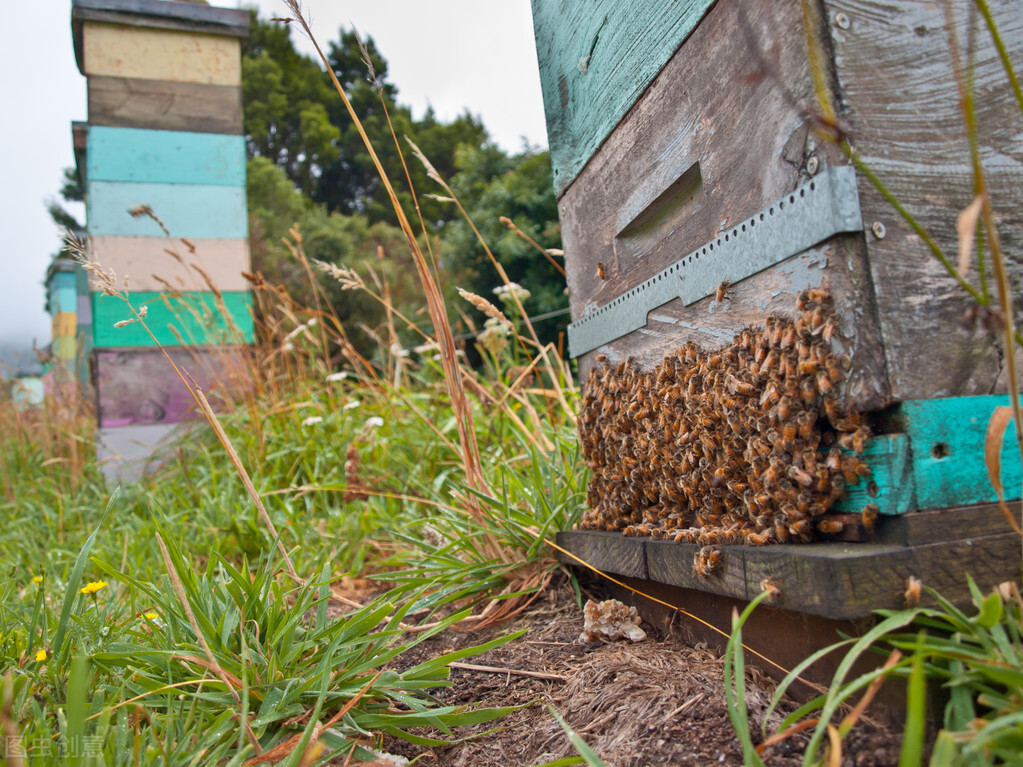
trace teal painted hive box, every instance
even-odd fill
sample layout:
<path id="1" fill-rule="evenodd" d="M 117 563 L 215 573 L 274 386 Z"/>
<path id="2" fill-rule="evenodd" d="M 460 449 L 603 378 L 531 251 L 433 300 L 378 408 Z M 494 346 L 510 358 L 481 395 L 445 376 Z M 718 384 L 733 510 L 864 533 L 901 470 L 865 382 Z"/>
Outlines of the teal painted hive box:
<path id="1" fill-rule="evenodd" d="M 884 516 L 989 502 L 995 498 L 983 461 L 987 424 L 995 406 L 1008 404 L 1004 355 L 999 337 L 970 321 L 974 300 L 935 258 L 929 246 L 825 132 L 846 140 L 953 261 L 958 249 L 957 216 L 974 198 L 973 173 L 944 4 L 909 1 L 800 0 L 711 2 L 533 0 L 534 26 L 563 237 L 573 322 L 568 341 L 585 377 L 599 355 L 649 371 L 688 341 L 707 349 L 722 348 L 745 327 L 763 326 L 768 317 L 798 318 L 798 295 L 810 289 L 829 293 L 836 313 L 833 346 L 845 365 L 837 393 L 843 411 L 861 414 L 873 431 L 863 456 L 873 475 L 852 485 L 834 510 L 855 513 L 875 502 Z M 952 4 L 954 40 L 962 54 L 971 39 L 978 147 L 1013 285 L 1023 283 L 1023 218 L 1013 214 L 1023 201 L 1023 144 L 1019 140 L 1020 113 L 998 52 L 983 18 L 964 4 Z M 1023 63 L 1023 15 L 1012 0 L 993 0 L 990 9 L 1011 62 Z M 1002 453 L 1003 479 L 1010 498 L 1020 498 L 1020 457 L 1009 432 Z M 976 257 L 963 277 L 976 287 L 983 283 Z M 810 61 L 818 66 L 821 94 Z"/>

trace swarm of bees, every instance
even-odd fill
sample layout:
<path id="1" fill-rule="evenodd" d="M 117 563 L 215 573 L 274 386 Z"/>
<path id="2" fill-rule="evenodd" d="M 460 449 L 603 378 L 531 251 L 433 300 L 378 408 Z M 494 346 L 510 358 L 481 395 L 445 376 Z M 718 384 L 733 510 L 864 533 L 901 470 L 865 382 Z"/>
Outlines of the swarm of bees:
<path id="1" fill-rule="evenodd" d="M 587 383 L 579 425 L 582 453 L 592 472 L 584 527 L 711 546 L 742 543 L 757 545 L 811 541 L 816 528 L 824 532 L 831 528 L 822 516 L 844 492 L 845 486 L 871 473 L 859 456 L 872 432 L 857 413 L 846 412 L 838 405 L 837 388 L 849 367 L 848 357 L 836 355 L 831 346 L 837 322 L 829 292 L 809 289 L 798 296 L 796 319 L 769 317 L 763 327 L 743 328 L 726 348 L 710 352 L 689 343 L 647 372 L 627 361 L 613 366 L 600 356 Z M 695 569 L 708 574 L 721 560 L 710 548 Z"/>

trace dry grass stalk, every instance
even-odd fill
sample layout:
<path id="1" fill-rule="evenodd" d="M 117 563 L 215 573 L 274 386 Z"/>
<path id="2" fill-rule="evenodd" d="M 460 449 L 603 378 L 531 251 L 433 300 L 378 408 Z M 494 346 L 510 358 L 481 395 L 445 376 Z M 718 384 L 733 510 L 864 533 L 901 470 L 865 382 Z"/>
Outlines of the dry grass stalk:
<path id="1" fill-rule="evenodd" d="M 465 477 L 468 486 L 479 492 L 487 491 L 476 439 L 471 410 L 462 382 L 455 344 L 443 298 L 430 267 L 417 241 L 416 236 L 359 117 L 356 113 L 322 50 L 315 39 L 297 0 L 286 0 L 286 5 L 313 44 L 358 132 L 382 181 L 410 250 L 426 297 L 430 316 L 440 349 L 446 384 L 456 420 Z M 486 513 L 475 499 L 470 499 L 468 511 L 475 516 L 480 517 Z M 486 547 L 496 549 L 491 553 L 498 554 L 500 549 L 496 542 L 487 541 Z"/>

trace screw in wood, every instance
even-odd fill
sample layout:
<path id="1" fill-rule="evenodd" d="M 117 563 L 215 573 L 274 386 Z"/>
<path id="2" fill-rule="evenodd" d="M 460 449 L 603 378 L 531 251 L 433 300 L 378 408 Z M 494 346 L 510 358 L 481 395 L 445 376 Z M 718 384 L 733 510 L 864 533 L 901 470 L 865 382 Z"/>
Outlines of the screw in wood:
<path id="1" fill-rule="evenodd" d="M 835 22 L 838 27 L 844 30 L 848 30 L 851 26 L 851 22 L 847 14 L 840 12 L 835 15 Z"/>
<path id="2" fill-rule="evenodd" d="M 883 223 L 879 221 L 875 221 L 871 226 L 871 230 L 874 235 L 877 239 L 883 239 L 886 235 L 886 229 Z"/>
<path id="3" fill-rule="evenodd" d="M 817 156 L 812 156 L 807 159 L 806 164 L 806 171 L 810 176 L 814 176 L 817 172 L 819 168 L 819 162 Z"/>

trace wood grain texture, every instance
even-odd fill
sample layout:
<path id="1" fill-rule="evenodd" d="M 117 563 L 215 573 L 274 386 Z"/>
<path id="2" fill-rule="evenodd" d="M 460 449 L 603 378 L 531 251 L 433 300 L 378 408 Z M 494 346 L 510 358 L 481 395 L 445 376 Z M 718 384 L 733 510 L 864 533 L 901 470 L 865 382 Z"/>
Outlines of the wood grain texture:
<path id="1" fill-rule="evenodd" d="M 97 392 L 99 427 L 119 427 L 137 424 L 157 423 L 174 424 L 202 417 L 188 388 L 174 372 L 162 351 L 146 348 L 118 351 L 98 351 L 93 353 L 92 364 L 93 382 Z M 224 347 L 209 349 L 195 348 L 167 350 L 175 365 L 190 376 L 216 407 L 219 392 L 229 391 L 241 384 L 244 369 L 244 354 L 237 348 Z"/>
<path id="2" fill-rule="evenodd" d="M 572 316 L 579 319 L 588 307 L 600 307 L 810 179 L 805 162 L 813 155 L 821 168 L 846 162 L 833 146 L 817 145 L 801 106 L 813 103 L 799 3 L 795 0 L 775 3 L 739 0 L 715 5 L 564 194 L 560 207 Z M 794 316 L 797 294 L 806 288 L 825 287 L 832 293 L 839 316 L 840 353 L 850 354 L 852 366 L 843 396 L 855 409 L 877 409 L 889 403 L 885 363 L 862 235 L 839 236 L 732 286 L 725 302 L 711 296 L 685 308 L 676 300 L 650 313 L 647 328 L 599 349 L 613 361 L 633 356 L 641 365 L 650 367 L 688 340 L 712 348 L 728 343 L 743 326 L 762 323 L 768 315 Z M 656 232 L 652 239 L 631 226 L 648 209 L 653 217 L 637 229 Z M 584 374 L 597 353 L 580 358 Z"/>
<path id="3" fill-rule="evenodd" d="M 571 551 L 574 557 L 558 552 L 559 560 L 567 564 L 579 565 L 577 558 L 601 571 L 640 578 L 647 578 L 646 551 L 645 541 L 637 538 L 630 538 L 593 531 L 558 532 L 557 538 L 558 545 Z"/>
<path id="4" fill-rule="evenodd" d="M 909 440 L 905 434 L 876 435 L 869 440 L 861 457 L 871 469 L 871 476 L 859 479 L 856 484 L 847 485 L 845 494 L 833 507 L 839 511 L 858 513 L 868 504 L 877 504 L 882 515 L 901 515 L 917 509 L 913 464 Z"/>
<path id="5" fill-rule="evenodd" d="M 100 126 L 90 126 L 87 144 L 87 178 L 90 183 L 103 181 L 230 186 L 245 187 L 245 137 L 236 135 Z"/>
<path id="6" fill-rule="evenodd" d="M 957 249 L 956 216 L 974 196 L 968 148 L 947 34 L 943 3 L 860 0 L 826 0 L 829 21 L 842 12 L 849 18 L 848 30 L 830 22 L 829 27 L 841 102 L 855 148 L 954 261 Z M 904 400 L 1006 391 L 997 340 L 961 328 L 958 321 L 974 301 L 952 280 L 915 234 L 868 183 L 861 183 L 861 204 L 865 222 L 881 221 L 887 229 L 885 239 L 867 239 L 893 399 Z M 1015 286 L 1023 277 L 1023 219 L 1016 215 L 1023 186 L 1023 135 L 1020 131 L 1019 112 L 988 33 L 978 13 L 976 19 L 974 70 L 979 147 Z M 994 0 L 989 4 L 1016 69 L 1023 61 L 1023 14 L 1017 0 Z M 967 50 L 969 3 L 955 3 L 960 49 Z M 978 285 L 975 267 L 968 276 Z"/>
<path id="7" fill-rule="evenodd" d="M 899 407 L 902 422 L 910 443 L 918 506 L 922 509 L 942 508 L 995 501 L 997 496 L 990 482 L 985 463 L 985 446 L 987 426 L 996 407 L 1010 405 L 1009 397 L 1004 394 L 904 402 Z M 1004 436 L 1000 452 L 1001 476 L 1006 498 L 1013 499 L 1020 498 L 1023 479 L 1019 450 L 1010 425 Z"/>
<path id="8" fill-rule="evenodd" d="M 164 232 L 157 223 L 147 216 L 132 217 L 128 212 L 146 204 L 164 224 L 172 237 L 203 238 L 247 238 L 247 222 L 246 192 L 244 187 L 176 184 L 153 184 L 98 181 L 89 181 L 86 205 L 89 231 L 91 235 L 144 236 L 164 238 Z"/>
<path id="9" fill-rule="evenodd" d="M 96 455 L 102 473 L 108 484 L 124 484 L 138 481 L 149 471 L 155 468 L 159 459 L 158 454 L 160 449 L 166 446 L 181 433 L 181 426 L 170 424 L 145 424 L 114 428 L 99 428 L 97 432 Z"/>
<path id="10" fill-rule="evenodd" d="M 55 338 L 63 336 L 67 336 L 74 337 L 77 331 L 77 317 L 76 312 L 59 312 L 53 315 L 51 323 L 52 327 L 52 336 Z"/>
<path id="11" fill-rule="evenodd" d="M 140 323 L 136 322 L 118 328 L 113 325 L 133 316 L 120 298 L 92 293 L 93 343 L 96 348 L 155 347 L 157 342 L 163 346 L 174 347 L 185 345 L 231 345 L 251 342 L 253 335 L 252 298 L 249 292 L 235 292 L 223 293 L 221 302 L 211 292 L 194 292 L 171 296 L 150 292 L 132 292 L 130 297 L 134 308 L 148 307 L 146 323 L 155 337 L 155 341 Z"/>
<path id="12" fill-rule="evenodd" d="M 133 27 L 85 21 L 82 26 L 82 73 L 88 76 L 109 76 L 233 86 L 241 85 L 240 41 L 236 38 L 192 33 L 174 30 Z"/>
<path id="13" fill-rule="evenodd" d="M 168 285 L 177 290 L 202 291 L 210 289 L 199 270 L 205 273 L 214 287 L 222 291 L 246 291 L 251 285 L 241 274 L 251 269 L 247 239 L 218 239 L 196 238 L 185 241 L 156 237 L 95 236 L 89 240 L 89 252 L 105 269 L 112 269 L 119 278 L 127 277 L 131 290 L 150 291 L 168 290 Z M 186 243 L 193 245 L 194 252 L 190 251 Z"/>
<path id="14" fill-rule="evenodd" d="M 243 129 L 241 90 L 238 86 L 211 85 L 118 77 L 93 76 L 88 79 L 88 107 L 89 123 L 94 126 L 113 126 L 240 135 Z"/>
<path id="15" fill-rule="evenodd" d="M 982 504 L 974 506 L 959 508 L 916 512 L 896 517 L 887 517 L 879 520 L 876 541 L 884 543 L 898 543 L 902 545 L 919 545 L 972 539 L 998 535 L 1009 536 L 1016 534 L 998 504 Z"/>
<path id="16" fill-rule="evenodd" d="M 708 10 L 714 0 L 683 0 L 666 4 L 657 0 L 635 0 L 625 3 L 614 0 L 533 0 L 532 5 L 536 42 L 556 194 L 561 195 L 597 149 Z"/>
<path id="17" fill-rule="evenodd" d="M 967 603 L 970 597 L 964 575 L 970 574 L 983 591 L 1017 575 L 1021 562 L 1018 536 L 987 535 L 911 546 L 888 543 L 821 543 L 809 545 L 779 545 L 759 547 L 726 546 L 720 572 L 705 578 L 692 572 L 693 556 L 699 546 L 660 541 L 645 540 L 649 581 L 732 597 L 748 601 L 759 593 L 768 579 L 782 590 L 776 606 L 834 619 L 852 619 L 865 617 L 878 608 L 898 609 L 903 607 L 907 577 L 914 576 L 956 603 Z M 589 533 L 607 537 L 605 570 L 613 574 L 613 541 L 628 541 L 615 533 Z M 575 554 L 575 533 L 565 533 L 558 541 Z"/>

